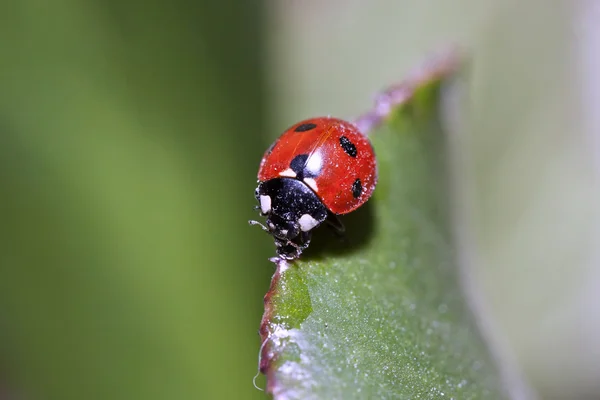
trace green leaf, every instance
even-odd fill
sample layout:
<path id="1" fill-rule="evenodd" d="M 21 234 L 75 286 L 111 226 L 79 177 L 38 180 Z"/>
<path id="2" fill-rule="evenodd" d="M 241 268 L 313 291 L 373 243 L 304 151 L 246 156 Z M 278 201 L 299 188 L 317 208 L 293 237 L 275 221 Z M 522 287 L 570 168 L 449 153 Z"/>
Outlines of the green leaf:
<path id="1" fill-rule="evenodd" d="M 265 300 L 265 312 L 261 329 L 264 342 L 261 365 L 267 376 L 267 389 L 276 399 L 427 398 L 448 398 L 473 399 L 502 397 L 496 368 L 477 330 L 461 292 L 449 225 L 449 198 L 445 162 L 445 137 L 439 121 L 439 100 L 443 85 L 440 77 L 421 84 L 409 100 L 396 108 L 382 126 L 370 134 L 378 157 L 379 182 L 373 198 L 362 208 L 345 218 L 348 236 L 345 243 L 340 242 L 323 228 L 317 233 L 310 248 L 300 260 L 291 264 L 280 262 Z"/>

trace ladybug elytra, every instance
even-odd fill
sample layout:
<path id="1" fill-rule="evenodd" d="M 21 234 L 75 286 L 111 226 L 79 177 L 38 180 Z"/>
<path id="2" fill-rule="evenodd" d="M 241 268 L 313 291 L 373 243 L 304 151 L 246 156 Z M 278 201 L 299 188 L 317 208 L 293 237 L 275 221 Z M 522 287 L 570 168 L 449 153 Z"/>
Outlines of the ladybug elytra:
<path id="1" fill-rule="evenodd" d="M 312 231 L 324 222 L 328 224 L 341 234 L 345 229 L 338 216 L 352 212 L 365 203 L 373 193 L 377 182 L 377 167 L 374 151 L 369 140 L 355 125 L 340 119 L 328 117 L 320 117 L 302 121 L 289 128 L 273 143 L 263 156 L 258 173 L 258 186 L 255 191 L 255 196 L 259 204 L 260 214 L 266 218 L 265 226 L 255 220 L 249 223 L 259 225 L 274 237 L 277 254 L 282 258 L 290 260 L 297 259 L 309 245 Z"/>

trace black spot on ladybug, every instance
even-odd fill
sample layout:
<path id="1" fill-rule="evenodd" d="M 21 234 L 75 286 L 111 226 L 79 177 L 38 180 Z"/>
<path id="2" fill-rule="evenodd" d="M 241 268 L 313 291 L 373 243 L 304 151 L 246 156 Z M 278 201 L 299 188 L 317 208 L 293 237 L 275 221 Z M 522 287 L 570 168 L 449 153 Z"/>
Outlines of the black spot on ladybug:
<path id="1" fill-rule="evenodd" d="M 299 155 L 298 155 L 292 160 L 290 164 L 290 168 L 296 173 L 298 179 L 303 179 L 303 171 L 306 165 L 307 160 L 308 158 L 308 154 L 301 154 Z"/>
<path id="2" fill-rule="evenodd" d="M 350 156 L 354 158 L 357 156 L 357 151 L 356 147 L 347 137 L 343 136 L 341 136 L 339 140 L 341 146 L 346 153 Z"/>
<path id="3" fill-rule="evenodd" d="M 354 198 L 359 198 L 362 193 L 363 190 L 361 181 L 358 177 L 353 184 L 352 187 L 352 193 Z"/>
<path id="4" fill-rule="evenodd" d="M 290 168 L 296 175 L 296 179 L 302 180 L 306 178 L 316 178 L 319 174 L 321 170 L 315 171 L 311 171 L 307 166 L 308 154 L 300 154 L 293 158 L 290 164 Z"/>
<path id="5" fill-rule="evenodd" d="M 304 123 L 306 124 L 302 124 L 296 127 L 294 131 L 297 132 L 305 132 L 313 129 L 317 127 L 317 125 L 313 123 Z"/>

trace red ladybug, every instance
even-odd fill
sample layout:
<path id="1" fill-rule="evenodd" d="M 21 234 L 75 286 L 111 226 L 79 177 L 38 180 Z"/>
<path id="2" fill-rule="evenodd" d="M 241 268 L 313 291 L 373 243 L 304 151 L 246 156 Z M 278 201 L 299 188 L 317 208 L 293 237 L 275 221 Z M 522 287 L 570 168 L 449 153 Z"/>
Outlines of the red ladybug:
<path id="1" fill-rule="evenodd" d="M 256 221 L 249 222 L 258 225 L 274 237 L 277 253 L 280 257 L 290 260 L 298 258 L 309 245 L 312 230 L 325 221 L 341 234 L 345 228 L 337 216 L 350 213 L 365 203 L 373 193 L 377 182 L 377 167 L 374 151 L 368 138 L 351 123 L 331 117 L 320 117 L 302 121 L 289 128 L 272 144 L 263 156 L 258 173 L 258 186 L 255 191 L 255 196 L 259 204 L 260 214 L 267 218 L 265 226 Z"/>

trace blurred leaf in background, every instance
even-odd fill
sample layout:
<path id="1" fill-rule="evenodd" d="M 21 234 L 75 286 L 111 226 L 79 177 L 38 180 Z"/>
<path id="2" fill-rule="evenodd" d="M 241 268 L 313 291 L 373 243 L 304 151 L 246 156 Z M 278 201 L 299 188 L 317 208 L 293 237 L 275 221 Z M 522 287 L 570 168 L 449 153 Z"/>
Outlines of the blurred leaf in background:
<path id="1" fill-rule="evenodd" d="M 22 0 L 1 2 L 0 9 L 0 217 L 2 221 L 0 280 L 0 362 L 3 379 L 17 392 L 33 399 L 265 398 L 251 385 L 257 361 L 259 319 L 272 267 L 266 260 L 271 243 L 245 223 L 252 213 L 256 169 L 265 144 L 261 139 L 265 125 L 263 22 L 263 9 L 261 1 L 171 2 L 61 0 L 52 2 Z"/>

